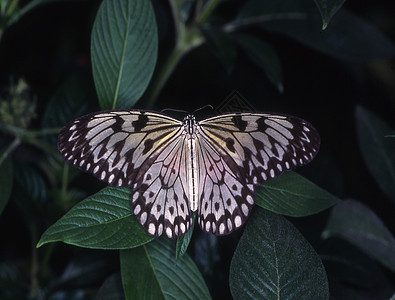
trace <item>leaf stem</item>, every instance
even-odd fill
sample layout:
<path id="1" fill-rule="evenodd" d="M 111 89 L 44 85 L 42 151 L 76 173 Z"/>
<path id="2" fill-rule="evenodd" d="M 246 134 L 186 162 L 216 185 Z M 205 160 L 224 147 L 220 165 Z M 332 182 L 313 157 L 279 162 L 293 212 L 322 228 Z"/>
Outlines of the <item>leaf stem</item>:
<path id="1" fill-rule="evenodd" d="M 0 157 L 0 165 L 4 162 L 13 150 L 19 146 L 21 142 L 19 138 L 17 136 L 14 140 L 7 148 L 2 154 Z"/>
<path id="2" fill-rule="evenodd" d="M 54 128 L 39 130 L 26 130 L 22 128 L 6 124 L 6 125 L 2 126 L 3 131 L 7 133 L 15 136 L 19 143 L 22 141 L 35 146 L 39 148 L 52 154 L 57 155 L 58 151 L 54 147 L 47 143 L 37 138 L 39 136 L 54 134 L 58 133 L 60 129 L 58 128 Z M 16 143 L 15 139 L 13 143 Z M 19 145 L 18 143 L 15 147 Z M 1 158 L 0 161 L 1 163 Z"/>
<path id="3" fill-rule="evenodd" d="M 204 39 L 197 28 L 192 28 L 185 33 L 185 28 L 179 28 L 178 39 L 175 47 L 165 63 L 160 70 L 158 76 L 153 79 L 153 88 L 148 91 L 146 98 L 146 104 L 147 108 L 152 108 L 154 104 L 156 99 L 173 72 L 176 68 L 178 64 L 185 54 L 203 43 Z"/>
<path id="4" fill-rule="evenodd" d="M 184 54 L 183 50 L 176 47 L 172 52 L 166 62 L 162 67 L 158 76 L 154 79 L 153 88 L 148 91 L 146 103 L 147 108 L 152 108 L 157 97 L 175 69 Z"/>
<path id="5" fill-rule="evenodd" d="M 18 4 L 19 0 L 12 0 L 11 4 L 9 5 L 7 10 L 6 13 L 7 16 L 11 16 L 14 12 Z"/>
<path id="6" fill-rule="evenodd" d="M 210 1 L 206 4 L 198 18 L 197 23 L 200 24 L 200 25 L 205 23 L 207 19 L 220 1 L 221 0 L 213 0 L 211 1 Z"/>

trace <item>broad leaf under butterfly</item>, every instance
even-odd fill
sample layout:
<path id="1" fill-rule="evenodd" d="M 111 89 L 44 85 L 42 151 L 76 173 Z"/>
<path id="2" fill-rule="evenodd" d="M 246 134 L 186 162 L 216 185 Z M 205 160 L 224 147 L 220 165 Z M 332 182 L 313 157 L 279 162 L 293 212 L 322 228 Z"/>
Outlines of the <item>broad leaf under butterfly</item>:
<path id="1" fill-rule="evenodd" d="M 305 164 L 312 160 L 318 151 L 320 143 L 319 133 L 310 124 L 299 118 L 286 115 L 262 113 L 233 113 L 220 115 L 197 122 L 192 114 L 181 121 L 156 112 L 133 110 L 127 111 L 107 111 L 86 115 L 75 120 L 62 129 L 58 138 L 58 148 L 67 161 L 113 186 L 132 188 L 132 211 L 138 221 L 150 235 L 158 237 L 164 233 L 171 238 L 175 238 L 186 233 L 192 224 L 192 213 L 197 212 L 197 220 L 202 230 L 212 234 L 221 235 L 228 234 L 244 224 L 250 213 L 254 203 L 254 185 L 264 182 L 279 175 L 283 172 Z"/>

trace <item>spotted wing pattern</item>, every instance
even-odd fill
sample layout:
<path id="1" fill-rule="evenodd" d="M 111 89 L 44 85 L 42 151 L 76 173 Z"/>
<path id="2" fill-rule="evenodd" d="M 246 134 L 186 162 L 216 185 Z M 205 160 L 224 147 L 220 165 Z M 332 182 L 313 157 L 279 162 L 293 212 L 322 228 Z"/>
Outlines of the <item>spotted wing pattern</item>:
<path id="1" fill-rule="evenodd" d="M 158 113 L 133 110 L 131 111 L 110 111 L 87 115 L 77 119 L 62 129 L 58 139 L 58 148 L 67 161 L 113 186 L 132 186 L 132 210 L 138 221 L 151 236 L 159 236 L 164 233 L 171 238 L 183 235 L 190 227 L 192 222 L 191 211 L 192 206 L 196 208 L 200 227 L 206 232 L 218 235 L 227 234 L 244 224 L 251 211 L 254 201 L 254 185 L 275 177 L 285 171 L 307 163 L 312 160 L 318 150 L 320 142 L 318 133 L 310 124 L 299 118 L 284 115 L 253 113 L 236 113 L 217 116 L 195 123 L 182 122 Z M 192 205 L 190 197 L 191 183 L 187 177 L 194 173 L 189 171 L 193 156 L 197 162 L 196 182 L 197 186 L 192 189 L 198 191 L 198 203 Z M 195 141 L 196 147 L 190 144 L 191 139 Z"/>
<path id="2" fill-rule="evenodd" d="M 104 181 L 114 186 L 121 187 L 127 186 L 133 187 L 132 196 L 132 209 L 138 221 L 150 235 L 158 236 L 165 232 L 171 238 L 184 234 L 189 228 L 192 221 L 188 200 L 185 196 L 185 188 L 180 179 L 185 172 L 185 163 L 180 165 L 180 157 L 178 151 L 183 148 L 184 136 L 184 126 L 182 122 L 163 115 L 151 112 L 133 111 L 107 111 L 81 117 L 75 120 L 61 130 L 58 140 L 58 148 L 68 162 Z"/>
<path id="3" fill-rule="evenodd" d="M 202 185 L 200 199 L 201 203 L 198 213 L 198 221 L 201 228 L 205 231 L 219 235 L 227 234 L 239 227 L 244 223 L 251 211 L 254 201 L 254 185 L 264 182 L 279 175 L 283 172 L 305 164 L 311 161 L 319 150 L 320 140 L 319 134 L 314 127 L 305 121 L 296 117 L 284 115 L 256 113 L 232 113 L 218 116 L 204 120 L 198 123 L 198 135 L 201 146 L 200 173 Z"/>

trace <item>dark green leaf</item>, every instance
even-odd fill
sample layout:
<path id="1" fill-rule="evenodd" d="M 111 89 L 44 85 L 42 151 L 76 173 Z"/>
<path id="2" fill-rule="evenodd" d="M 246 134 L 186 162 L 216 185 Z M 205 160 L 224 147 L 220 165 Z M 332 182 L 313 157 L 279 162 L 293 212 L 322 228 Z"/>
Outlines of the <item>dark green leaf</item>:
<path id="1" fill-rule="evenodd" d="M 125 298 L 122 285 L 121 275 L 118 273 L 108 277 L 100 288 L 96 296 L 96 300 L 124 300 Z"/>
<path id="2" fill-rule="evenodd" d="M 206 38 L 207 45 L 210 47 L 215 55 L 225 68 L 230 75 L 234 67 L 236 56 L 236 48 L 234 43 L 228 34 L 219 29 L 210 27 L 208 30 L 203 29 L 202 31 Z"/>
<path id="3" fill-rule="evenodd" d="M 0 215 L 1 215 L 11 195 L 13 184 L 13 167 L 12 162 L 10 158 L 5 159 L 0 165 Z"/>
<path id="4" fill-rule="evenodd" d="M 368 169 L 384 193 L 395 202 L 395 140 L 386 136 L 391 130 L 389 126 L 379 118 L 369 111 L 359 106 L 356 110 L 356 124 L 359 144 L 363 158 Z"/>
<path id="5" fill-rule="evenodd" d="M 141 247 L 121 251 L 121 267 L 123 283 L 126 299 L 210 299 L 209 291 L 199 271 L 196 266 L 187 254 L 177 261 L 174 255 L 174 248 L 169 240 L 165 237 L 154 241 Z"/>
<path id="6" fill-rule="evenodd" d="M 42 121 L 42 129 L 49 129 L 59 128 L 59 130 L 73 119 L 87 113 L 89 104 L 88 100 L 90 99 L 88 91 L 86 87 L 87 83 L 81 77 L 72 77 L 56 90 L 46 107 Z M 57 134 L 45 138 L 55 144 L 56 144 L 57 138 Z"/>
<path id="7" fill-rule="evenodd" d="M 326 29 L 326 28 L 329 23 L 331 19 L 335 14 L 341 7 L 345 1 L 346 0 L 314 0 L 321 14 L 323 26 L 322 24 L 322 30 Z"/>
<path id="8" fill-rule="evenodd" d="M 194 219 L 191 228 L 182 236 L 177 239 L 176 248 L 176 259 L 179 260 L 186 252 L 188 248 L 191 238 L 192 237 L 195 223 L 195 217 L 196 215 L 194 213 L 193 217 Z"/>
<path id="9" fill-rule="evenodd" d="M 274 84 L 281 94 L 283 91 L 283 85 L 282 70 L 281 63 L 274 49 L 267 43 L 262 40 L 251 35 L 243 34 L 235 34 L 232 35 L 240 46 L 255 64 L 261 68 L 265 73 L 268 78 L 272 84 Z"/>
<path id="10" fill-rule="evenodd" d="M 60 241 L 82 247 L 104 249 L 125 249 L 139 246 L 153 240 L 137 222 L 130 209 L 130 190 L 125 188 L 118 188 L 108 187 L 95 194 L 85 199 L 75 206 L 59 220 L 45 231 L 36 247 L 39 247 L 46 243 Z"/>
<path id="11" fill-rule="evenodd" d="M 234 299 L 329 299 L 329 294 L 326 273 L 319 257 L 310 245 L 293 225 L 283 217 L 271 213 L 262 209 L 257 208 L 252 215 L 240 240 L 232 260 L 230 270 L 230 288 Z"/>
<path id="12" fill-rule="evenodd" d="M 64 270 L 61 276 L 55 278 L 50 284 L 52 289 L 63 289 L 82 288 L 102 281 L 104 277 L 111 269 L 114 262 L 106 258 L 102 253 L 98 252 L 92 252 L 88 253 L 81 253 L 76 256 L 69 261 Z"/>
<path id="13" fill-rule="evenodd" d="M 33 206 L 38 207 L 42 205 L 47 199 L 47 194 L 48 190 L 47 185 L 42 173 L 38 169 L 33 166 L 20 163 L 16 161 L 14 166 L 15 178 L 15 183 L 18 187 L 15 191 L 15 195 L 23 204 L 28 206 L 25 207 L 26 211 L 32 213 L 31 209 Z"/>
<path id="14" fill-rule="evenodd" d="M 359 61 L 369 60 L 377 58 L 392 58 L 395 53 L 395 47 L 391 40 L 386 37 L 377 29 L 372 26 L 362 19 L 343 9 L 337 13 L 335 18 L 331 21 L 331 25 L 324 31 L 321 30 L 321 21 L 317 10 L 312 1 L 299 0 L 277 1 L 264 1 L 257 0 L 249 1 L 241 10 L 236 20 L 226 25 L 225 29 L 229 31 L 235 31 L 247 26 L 257 26 L 266 30 L 283 34 L 323 53 L 351 61 Z"/>
<path id="15" fill-rule="evenodd" d="M 136 103 L 147 87 L 152 76 L 156 62 L 158 41 L 155 17 L 150 1 L 142 0 L 104 0 L 99 10 L 94 24 L 91 45 L 93 74 L 101 109 L 130 108 Z"/>
<path id="16" fill-rule="evenodd" d="M 333 236 L 341 237 L 374 258 L 393 271 L 395 271 L 395 240 L 391 233 L 377 216 L 366 206 L 356 201 L 348 200 L 340 203 L 333 208 L 326 228 L 323 233 L 323 237 L 326 238 Z"/>
<path id="17" fill-rule="evenodd" d="M 387 299 L 391 292 L 392 288 L 382 269 L 376 262 L 349 243 L 341 239 L 333 238 L 325 241 L 320 247 L 320 255 L 326 270 L 329 282 L 330 288 L 331 299 Z"/>
<path id="18" fill-rule="evenodd" d="M 261 185 L 256 187 L 255 191 L 256 197 L 256 204 L 264 208 L 274 212 L 280 214 L 296 217 L 311 215 L 327 209 L 341 200 L 337 198 L 308 180 L 294 172 L 286 172 L 280 176 L 270 180 Z"/>

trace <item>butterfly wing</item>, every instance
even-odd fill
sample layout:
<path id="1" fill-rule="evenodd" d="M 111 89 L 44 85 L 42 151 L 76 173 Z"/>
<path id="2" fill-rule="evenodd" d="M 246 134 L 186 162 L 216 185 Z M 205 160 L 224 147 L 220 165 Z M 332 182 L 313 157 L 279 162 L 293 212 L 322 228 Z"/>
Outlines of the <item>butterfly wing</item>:
<path id="1" fill-rule="evenodd" d="M 258 184 L 275 177 L 287 170 L 306 164 L 312 160 L 318 151 L 320 143 L 320 136 L 314 127 L 300 118 L 285 115 L 258 113 L 235 113 L 222 115 L 198 122 L 199 134 L 199 139 L 202 143 L 203 155 L 202 163 L 205 162 L 207 174 L 214 173 L 220 174 L 216 180 L 217 184 L 212 183 L 205 178 L 201 184 L 203 187 L 200 201 L 202 209 L 198 216 L 198 221 L 202 229 L 208 232 L 213 232 L 213 220 L 217 229 L 216 234 L 227 234 L 243 224 L 247 218 L 254 203 L 254 184 Z M 215 205 L 219 200 L 218 215 L 227 215 L 225 223 L 216 217 Z M 216 168 L 216 164 L 212 163 L 219 156 L 223 166 Z M 207 202 L 215 207 L 208 213 L 205 208 Z M 221 192 L 223 188 L 230 192 L 234 192 L 233 197 L 226 193 Z M 220 172 L 221 168 L 228 168 L 231 172 Z M 230 205 L 225 205 L 230 197 Z M 222 230 L 217 227 L 222 225 Z"/>
<path id="2" fill-rule="evenodd" d="M 212 146 L 212 143 L 203 136 L 200 136 L 197 150 L 199 170 L 199 189 L 198 222 L 201 228 L 205 231 L 212 234 L 221 235 L 228 234 L 243 224 L 246 220 L 251 210 L 254 200 L 254 192 L 253 185 L 247 183 L 246 179 L 233 162 L 229 160 L 227 155 L 223 155 L 217 148 Z"/>
<path id="3" fill-rule="evenodd" d="M 184 234 L 188 231 L 192 223 L 189 201 L 187 194 L 186 169 L 188 165 L 186 159 L 186 145 L 185 134 L 180 134 L 171 139 L 167 139 L 164 146 L 158 152 L 157 157 L 147 164 L 147 170 L 141 173 L 136 179 L 133 187 L 132 196 L 132 207 L 134 214 L 141 225 L 146 229 L 149 234 L 159 237 L 164 231 L 169 238 L 175 238 Z"/>
<path id="4" fill-rule="evenodd" d="M 58 139 L 58 149 L 68 162 L 85 171 L 92 174 L 99 179 L 117 187 L 131 186 L 138 173 L 144 171 L 146 165 L 150 163 L 158 154 L 157 150 L 164 146 L 166 140 L 179 134 L 182 129 L 182 122 L 157 113 L 138 111 L 108 111 L 86 115 L 71 122 L 61 130 Z"/>
<path id="5" fill-rule="evenodd" d="M 132 196 L 132 209 L 139 223 L 153 236 L 160 236 L 164 231 L 171 238 L 184 234 L 190 227 L 192 220 L 190 216 L 189 204 L 185 194 L 185 183 L 181 182 L 185 174 L 185 153 L 183 155 L 184 131 L 183 123 L 167 116 L 151 112 L 135 111 L 109 111 L 84 116 L 73 121 L 60 132 L 58 140 L 58 148 L 67 161 L 85 171 L 114 186 L 121 187 L 125 186 L 133 187 Z"/>
<path id="6" fill-rule="evenodd" d="M 263 183 L 268 179 L 273 178 L 279 175 L 283 172 L 308 163 L 314 158 L 319 149 L 320 142 L 320 138 L 316 129 L 307 122 L 299 118 L 291 116 L 275 114 L 255 113 L 239 113 L 222 115 L 199 122 L 201 135 L 215 147 L 219 153 L 226 156 L 238 166 L 242 175 L 250 182 L 254 184 Z"/>

